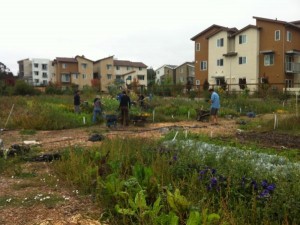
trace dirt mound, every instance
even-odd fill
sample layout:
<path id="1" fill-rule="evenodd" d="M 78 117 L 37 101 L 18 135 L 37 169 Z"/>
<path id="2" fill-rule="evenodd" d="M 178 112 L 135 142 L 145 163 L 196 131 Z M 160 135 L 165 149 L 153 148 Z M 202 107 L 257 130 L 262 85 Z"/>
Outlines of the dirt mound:
<path id="1" fill-rule="evenodd" d="M 274 132 L 240 132 L 242 133 L 237 133 L 236 137 L 242 142 L 249 142 L 247 141 L 255 142 L 259 144 L 267 147 L 271 147 L 279 149 L 289 148 L 296 149 L 300 149 L 300 137 L 298 136 L 286 134 L 282 134 Z"/>

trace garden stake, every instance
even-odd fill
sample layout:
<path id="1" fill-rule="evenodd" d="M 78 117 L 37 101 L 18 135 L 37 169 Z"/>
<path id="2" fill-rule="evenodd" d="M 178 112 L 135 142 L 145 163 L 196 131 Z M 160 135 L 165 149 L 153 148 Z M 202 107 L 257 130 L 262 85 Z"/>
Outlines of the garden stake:
<path id="1" fill-rule="evenodd" d="M 178 132 L 177 130 L 176 133 L 173 139 L 172 140 L 173 143 L 176 139 Z"/>
<path id="2" fill-rule="evenodd" d="M 155 113 L 155 108 L 153 111 L 153 121 L 154 123 Z"/>
<path id="3" fill-rule="evenodd" d="M 190 117 L 190 111 L 188 111 L 188 120 Z"/>
<path id="4" fill-rule="evenodd" d="M 7 124 L 12 113 L 14 106 L 14 104 L 13 104 L 8 117 L 7 119 L 3 130 L 5 130 Z"/>
<path id="5" fill-rule="evenodd" d="M 86 124 L 86 121 L 84 116 L 83 119 L 83 124 Z"/>

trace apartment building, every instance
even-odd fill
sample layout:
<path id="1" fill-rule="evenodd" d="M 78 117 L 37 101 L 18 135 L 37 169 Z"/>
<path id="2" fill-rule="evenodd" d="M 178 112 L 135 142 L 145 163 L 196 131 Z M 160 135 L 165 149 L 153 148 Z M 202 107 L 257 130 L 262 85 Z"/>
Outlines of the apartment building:
<path id="1" fill-rule="evenodd" d="M 180 65 L 175 68 L 175 78 L 176 84 L 189 84 L 192 86 L 194 82 L 195 77 L 194 66 L 194 62 L 186 62 Z"/>
<path id="2" fill-rule="evenodd" d="M 166 64 L 162 66 L 155 70 L 156 74 L 156 83 L 160 84 L 165 82 L 173 84 L 176 84 L 176 72 L 175 67 L 176 69 L 177 65 L 168 65 Z"/>
<path id="3" fill-rule="evenodd" d="M 101 91 L 107 92 L 110 85 L 117 85 L 121 89 L 130 88 L 131 84 L 135 82 L 140 90 L 144 89 L 147 85 L 147 67 L 144 63 L 140 62 L 133 62 L 126 60 L 120 60 L 114 59 L 114 56 L 109 56 L 109 57 L 98 60 L 94 62 L 94 77 L 99 77 L 100 81 Z"/>
<path id="4" fill-rule="evenodd" d="M 235 28 L 229 28 L 217 25 L 213 25 L 191 38 L 195 43 L 195 77 L 196 85 L 202 85 L 206 78 L 211 85 L 216 85 L 229 84 L 228 89 L 243 89 L 246 87 L 253 91 L 257 89 L 257 83 L 267 81 L 273 84 L 273 89 L 282 88 L 286 85 L 288 87 L 293 87 L 298 85 L 300 77 L 300 21 L 288 22 L 257 17 L 252 17 L 256 19 L 256 25 L 249 25 L 239 30 Z"/>
<path id="5" fill-rule="evenodd" d="M 208 80 L 208 58 L 209 52 L 207 35 L 208 36 L 221 28 L 225 28 L 223 27 L 215 24 L 202 31 L 190 39 L 195 43 L 194 53 L 195 61 L 194 67 L 195 65 L 195 80 L 194 85 L 195 85 L 200 88 L 204 83 L 206 79 L 207 82 Z"/>
<path id="6" fill-rule="evenodd" d="M 48 59 L 36 58 L 32 58 L 34 59 L 26 59 L 18 61 L 19 67 L 19 76 L 28 83 L 34 86 L 44 86 L 48 85 L 49 82 L 53 73 L 53 70 L 52 61 Z"/>
<path id="7" fill-rule="evenodd" d="M 94 78 L 100 80 L 100 90 L 107 93 L 109 85 L 112 85 L 116 79 L 113 68 L 113 64 L 114 56 L 111 56 L 95 61 L 94 60 L 93 69 Z"/>
<path id="8" fill-rule="evenodd" d="M 53 77 L 52 75 L 51 82 L 52 82 L 62 87 L 62 89 L 65 89 L 69 87 L 72 87 L 72 81 L 79 77 L 78 64 L 77 60 L 75 58 L 57 57 L 54 59 L 52 64 L 54 68 Z"/>
<path id="9" fill-rule="evenodd" d="M 300 87 L 300 21 L 290 22 L 282 21 L 275 19 L 270 19 L 258 17 L 253 17 L 256 21 L 256 26 L 260 28 L 260 35 L 259 74 L 261 80 L 267 79 L 269 83 L 275 84 L 272 88 L 285 88 L 278 83 L 285 83 L 286 87 Z"/>

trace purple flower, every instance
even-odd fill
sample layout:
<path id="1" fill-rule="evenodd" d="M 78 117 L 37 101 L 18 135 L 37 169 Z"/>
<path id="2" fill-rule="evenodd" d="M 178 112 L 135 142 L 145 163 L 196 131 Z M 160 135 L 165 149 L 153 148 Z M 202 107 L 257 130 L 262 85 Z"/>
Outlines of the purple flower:
<path id="1" fill-rule="evenodd" d="M 265 189 L 260 193 L 259 198 L 262 198 L 269 197 L 269 190 Z"/>
<path id="2" fill-rule="evenodd" d="M 214 186 L 218 186 L 217 185 L 218 182 L 216 177 L 212 177 L 214 178 L 211 178 L 211 183 L 212 187 Z"/>
<path id="3" fill-rule="evenodd" d="M 176 160 L 178 159 L 176 155 L 174 155 L 173 158 L 174 161 L 178 161 Z"/>
<path id="4" fill-rule="evenodd" d="M 271 184 L 267 186 L 266 189 L 270 191 L 274 191 L 276 187 L 276 185 L 275 184 Z"/>
<path id="5" fill-rule="evenodd" d="M 263 188 L 267 188 L 268 184 L 267 180 L 263 180 L 261 184 Z"/>

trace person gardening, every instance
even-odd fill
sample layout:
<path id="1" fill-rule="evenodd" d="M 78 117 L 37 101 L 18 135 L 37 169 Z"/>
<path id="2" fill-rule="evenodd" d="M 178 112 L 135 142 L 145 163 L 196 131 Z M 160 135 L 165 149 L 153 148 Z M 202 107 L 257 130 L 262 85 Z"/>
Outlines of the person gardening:
<path id="1" fill-rule="evenodd" d="M 119 108 L 121 111 L 121 117 L 122 125 L 124 125 L 128 126 L 129 124 L 129 111 L 131 103 L 130 97 L 126 94 L 126 91 L 123 91 L 123 95 L 121 97 L 120 101 Z"/>
<path id="2" fill-rule="evenodd" d="M 211 94 L 210 100 L 211 106 L 210 112 L 212 123 L 212 125 L 218 125 L 218 112 L 220 108 L 220 99 L 219 95 L 215 92 L 213 88 L 210 88 L 209 91 Z"/>

